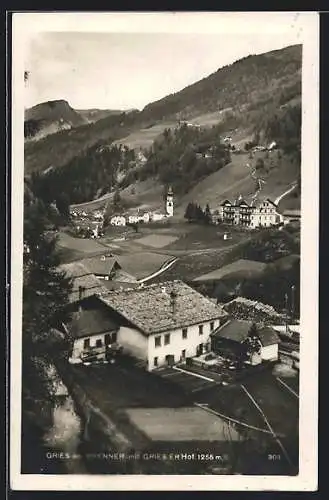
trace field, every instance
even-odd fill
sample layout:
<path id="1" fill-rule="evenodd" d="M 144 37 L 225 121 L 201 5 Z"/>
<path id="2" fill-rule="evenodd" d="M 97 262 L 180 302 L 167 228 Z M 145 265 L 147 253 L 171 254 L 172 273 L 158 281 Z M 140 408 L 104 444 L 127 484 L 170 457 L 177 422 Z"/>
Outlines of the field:
<path id="1" fill-rule="evenodd" d="M 269 372 L 262 372 L 261 376 L 251 376 L 240 384 L 222 388 L 218 398 L 218 389 L 214 387 L 197 395 L 199 402 L 220 413 L 253 426 L 267 431 L 267 435 L 262 434 L 263 442 L 266 446 L 272 441 L 273 453 L 279 453 L 282 461 L 290 461 L 296 470 L 298 463 L 298 448 L 299 404 L 298 397 L 292 393 L 285 387 Z M 297 388 L 298 382 L 298 375 L 283 380 L 288 384 Z M 280 445 L 276 442 L 271 432 L 274 432 L 279 439 Z M 268 422 L 272 430 L 268 433 L 270 429 L 267 424 Z M 255 431 L 250 430 L 250 436 Z M 287 453 L 288 459 L 284 458 Z"/>
<path id="2" fill-rule="evenodd" d="M 138 243 L 143 245 L 152 247 L 157 248 L 162 248 L 167 246 L 171 244 L 176 241 L 178 237 L 167 235 L 155 234 L 151 234 L 137 240 Z"/>
<path id="3" fill-rule="evenodd" d="M 174 128 L 177 126 L 177 122 L 173 121 L 168 121 L 159 123 L 150 127 L 141 129 L 133 132 L 124 138 L 115 141 L 116 144 L 123 144 L 133 149 L 148 148 L 152 146 L 154 140 L 167 128 Z M 212 126 L 222 122 L 225 115 L 225 109 L 220 112 L 217 111 L 201 114 L 191 119 L 190 123 L 206 127 Z"/>
<path id="4" fill-rule="evenodd" d="M 297 209 L 297 210 L 301 208 L 301 198 L 300 194 L 298 195 L 294 192 L 291 193 L 290 194 L 283 198 L 279 205 L 280 210 L 284 211 L 287 210 L 293 210 Z"/>
<path id="5" fill-rule="evenodd" d="M 273 428 L 280 434 L 287 436 L 292 436 L 298 432 L 298 399 L 286 389 L 282 387 L 274 377 L 269 374 L 267 374 L 256 380 L 255 378 L 246 381 L 244 384 L 249 392 L 258 403 L 266 415 Z"/>
<path id="6" fill-rule="evenodd" d="M 192 253 L 187 253 L 183 255 L 175 262 L 171 268 L 163 272 L 160 277 L 153 280 L 172 280 L 177 278 L 188 281 L 191 281 L 203 274 L 210 272 L 214 269 L 230 263 L 240 256 L 241 250 L 241 246 L 245 243 L 243 242 L 217 249 L 200 250 Z"/>
<path id="7" fill-rule="evenodd" d="M 81 388 L 94 405 L 111 418 L 118 430 L 126 436 L 137 450 L 150 446 L 148 440 L 166 443 L 171 440 L 174 449 L 175 444 L 191 441 L 213 441 L 213 431 L 227 439 L 228 435 L 222 424 L 228 417 L 244 424 L 236 429 L 247 441 L 243 454 L 248 449 L 253 461 L 249 465 L 252 474 L 261 473 L 258 465 L 254 466 L 255 454 L 266 462 L 266 456 L 268 452 L 280 454 L 280 448 L 257 405 L 261 408 L 280 442 L 285 448 L 292 462 L 296 465 L 296 444 L 298 433 L 298 398 L 292 394 L 269 372 L 262 372 L 261 378 L 258 373 L 248 377 L 243 383 L 244 387 L 240 383 L 222 387 L 214 383 L 206 383 L 190 374 L 177 381 L 170 374 L 174 370 L 168 369 L 164 376 L 137 368 L 131 361 L 123 359 L 114 365 L 82 366 L 67 366 L 71 380 Z M 190 382 L 194 380 L 200 386 L 197 392 L 192 392 Z M 282 455 L 280 466 L 287 472 L 287 463 Z M 267 464 L 265 468 L 272 473 L 276 473 L 272 464 Z M 196 405 L 200 407 L 193 412 L 192 408 Z M 254 402 L 244 388 L 254 397 Z M 226 417 L 221 419 L 216 412 Z M 244 466 L 248 468 L 248 459 Z"/>
<path id="8" fill-rule="evenodd" d="M 228 438 L 225 436 L 226 426 L 226 422 L 200 408 L 194 406 L 183 408 L 136 408 L 127 410 L 128 415 L 134 424 L 145 432 L 152 440 L 159 441 L 181 442 L 192 441 L 205 441 L 212 442 L 224 441 Z M 239 439 L 238 433 L 234 428 L 230 438 L 234 440 Z"/>
<path id="9" fill-rule="evenodd" d="M 141 129 L 133 132 L 127 136 L 114 142 L 114 144 L 120 144 L 127 145 L 129 148 L 134 149 L 147 148 L 151 147 L 155 138 L 164 132 L 165 128 L 177 126 L 175 122 L 163 122 L 155 125 L 151 127 Z"/>
<path id="10" fill-rule="evenodd" d="M 252 277 L 257 276 L 263 273 L 267 266 L 267 264 L 260 262 L 253 261 L 249 260 L 240 259 L 232 263 L 204 275 L 199 276 L 195 281 L 200 281 L 217 280 L 221 279 L 225 277 L 240 276 L 246 277 L 247 276 Z"/>
<path id="11" fill-rule="evenodd" d="M 60 235 L 59 255 L 62 263 L 96 256 L 112 251 L 116 256 L 118 261 L 124 271 L 138 279 L 142 279 L 156 272 L 166 263 L 175 258 L 171 255 L 166 253 L 157 253 L 141 249 L 141 247 L 133 246 L 133 243 L 129 245 L 129 252 L 123 243 L 120 247 L 120 241 L 117 245 L 101 244 L 94 240 L 80 239 L 76 239 L 64 233 Z"/>
<path id="12" fill-rule="evenodd" d="M 106 247 L 97 241 L 93 239 L 88 239 L 76 238 L 64 232 L 60 232 L 58 236 L 58 240 L 57 245 L 60 258 L 62 262 L 68 262 L 73 260 L 82 259 L 86 257 L 103 253 L 106 251 Z"/>
<path id="13" fill-rule="evenodd" d="M 170 261 L 173 257 L 166 254 L 155 253 L 149 252 L 138 252 L 136 253 L 128 254 L 120 256 L 118 260 L 123 270 L 134 276 L 138 279 L 142 279 L 159 270 L 165 263 Z"/>

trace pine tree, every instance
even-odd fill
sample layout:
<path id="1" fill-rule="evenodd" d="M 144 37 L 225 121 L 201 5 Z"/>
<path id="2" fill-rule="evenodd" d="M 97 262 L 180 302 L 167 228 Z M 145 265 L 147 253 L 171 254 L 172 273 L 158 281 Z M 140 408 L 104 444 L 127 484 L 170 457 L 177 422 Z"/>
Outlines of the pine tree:
<path id="1" fill-rule="evenodd" d="M 51 329 L 59 325 L 68 319 L 64 309 L 68 302 L 68 298 L 71 288 L 71 282 L 63 273 L 58 271 L 59 259 L 56 250 L 56 238 L 47 233 L 47 208 L 39 201 L 35 201 L 25 207 L 24 236 L 23 285 L 23 356 L 29 356 L 47 350 L 47 344 Z"/>
<path id="2" fill-rule="evenodd" d="M 119 191 L 117 191 L 119 190 L 115 191 L 113 199 L 113 204 L 116 209 L 120 208 L 121 206 L 121 197 Z"/>
<path id="3" fill-rule="evenodd" d="M 205 222 L 206 224 L 210 224 L 211 220 L 211 213 L 210 208 L 208 202 L 205 208 L 204 214 Z"/>
<path id="4" fill-rule="evenodd" d="M 193 207 L 193 203 L 191 202 L 189 202 L 187 206 L 185 211 L 184 218 L 188 220 L 190 223 L 193 218 L 193 211 L 194 211 Z"/>

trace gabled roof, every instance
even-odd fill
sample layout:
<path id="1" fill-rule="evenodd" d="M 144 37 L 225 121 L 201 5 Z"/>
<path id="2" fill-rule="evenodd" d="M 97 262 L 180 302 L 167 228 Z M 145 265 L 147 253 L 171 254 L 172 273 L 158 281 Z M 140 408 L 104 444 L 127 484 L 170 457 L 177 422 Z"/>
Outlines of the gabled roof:
<path id="1" fill-rule="evenodd" d="M 245 200 L 242 199 L 238 201 L 237 204 L 239 206 L 244 206 L 248 207 L 249 206 Z"/>
<path id="2" fill-rule="evenodd" d="M 98 309 L 88 309 L 80 311 L 74 314 L 73 318 L 68 326 L 70 333 L 74 339 L 93 336 L 110 332 L 117 331 L 118 325 L 110 317 L 107 311 L 100 308 Z"/>
<path id="3" fill-rule="evenodd" d="M 103 302 L 131 323 L 146 335 L 184 327 L 220 318 L 227 315 L 222 308 L 211 301 L 181 281 L 171 281 L 122 290 L 109 293 L 100 297 Z M 175 306 L 173 309 L 171 292 L 175 293 Z"/>
<path id="4" fill-rule="evenodd" d="M 244 341 L 248 337 L 250 329 L 253 323 L 252 321 L 240 320 L 230 320 L 222 326 L 216 329 L 212 334 L 213 337 L 226 339 L 240 343 Z M 281 342 L 277 334 L 274 329 L 268 326 L 257 326 L 257 334 L 263 346 L 272 345 Z"/>
<path id="5" fill-rule="evenodd" d="M 221 206 L 232 206 L 232 203 L 227 199 L 223 201 L 220 205 Z"/>
<path id="6" fill-rule="evenodd" d="M 278 206 L 273 202 L 275 201 L 273 201 L 269 198 L 267 198 L 263 201 L 266 201 L 270 203 L 271 204 L 276 208 Z"/>
<path id="7" fill-rule="evenodd" d="M 273 345 L 279 343 L 280 339 L 278 335 L 272 327 L 268 326 L 263 326 L 265 327 L 260 328 L 257 333 L 263 346 Z"/>
<path id="8" fill-rule="evenodd" d="M 71 262 L 73 263 L 62 264 L 59 268 L 60 271 L 64 271 L 68 277 L 72 279 L 73 284 L 73 288 L 70 294 L 69 299 L 71 303 L 79 300 L 80 298 L 81 289 L 83 289 L 83 298 L 94 295 L 104 293 L 108 293 L 108 291 L 102 284 L 100 280 L 96 278 L 94 274 L 84 265 L 80 262 Z"/>
<path id="9" fill-rule="evenodd" d="M 114 270 L 121 269 L 118 259 L 112 256 L 100 255 L 90 257 L 83 259 L 79 261 L 82 265 L 86 266 L 93 274 L 98 275 L 108 275 Z"/>

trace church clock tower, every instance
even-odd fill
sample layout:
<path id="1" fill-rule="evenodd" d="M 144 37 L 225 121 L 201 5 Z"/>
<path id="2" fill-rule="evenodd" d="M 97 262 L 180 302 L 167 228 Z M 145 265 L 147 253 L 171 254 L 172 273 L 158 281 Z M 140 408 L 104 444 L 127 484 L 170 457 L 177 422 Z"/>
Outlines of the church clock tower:
<path id="1" fill-rule="evenodd" d="M 166 197 L 166 214 L 168 217 L 172 217 L 174 212 L 173 197 L 173 191 L 171 186 L 169 186 Z"/>

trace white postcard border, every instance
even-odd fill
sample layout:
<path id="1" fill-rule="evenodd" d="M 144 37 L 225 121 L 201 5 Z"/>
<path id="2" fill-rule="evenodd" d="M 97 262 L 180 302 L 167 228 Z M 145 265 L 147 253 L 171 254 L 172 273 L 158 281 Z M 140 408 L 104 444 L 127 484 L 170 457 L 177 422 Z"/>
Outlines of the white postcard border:
<path id="1" fill-rule="evenodd" d="M 258 491 L 262 490 L 285 491 L 314 491 L 317 487 L 318 355 L 318 236 L 319 204 L 318 193 L 319 171 L 319 18 L 316 12 L 301 12 L 171 13 L 37 13 L 13 13 L 12 44 L 12 140 L 11 273 L 10 394 L 10 487 L 15 490 L 58 490 L 67 491 L 92 490 L 96 491 L 125 490 L 187 490 Z M 24 50 L 26 38 L 35 32 L 46 31 L 105 31 L 133 33 L 141 32 L 184 33 L 216 32 L 243 33 L 258 31 L 259 35 L 271 34 L 280 37 L 280 32 L 273 20 L 280 21 L 283 32 L 290 28 L 296 30 L 299 39 L 296 43 L 303 43 L 302 99 L 302 192 L 301 267 L 301 322 L 300 421 L 300 470 L 298 476 L 233 476 L 191 476 L 119 475 L 115 476 L 81 475 L 28 475 L 20 473 L 21 409 L 21 347 L 22 305 L 23 194 L 24 150 L 24 107 L 23 96 Z"/>

